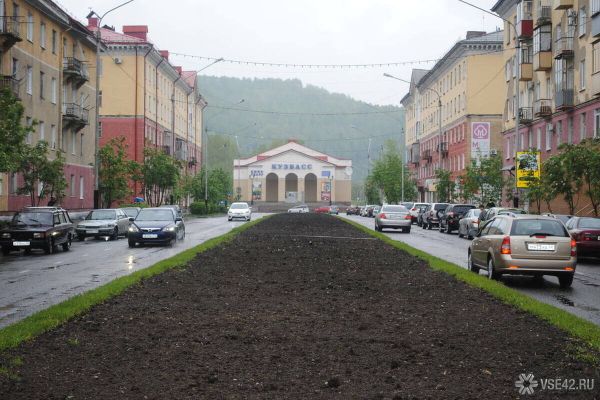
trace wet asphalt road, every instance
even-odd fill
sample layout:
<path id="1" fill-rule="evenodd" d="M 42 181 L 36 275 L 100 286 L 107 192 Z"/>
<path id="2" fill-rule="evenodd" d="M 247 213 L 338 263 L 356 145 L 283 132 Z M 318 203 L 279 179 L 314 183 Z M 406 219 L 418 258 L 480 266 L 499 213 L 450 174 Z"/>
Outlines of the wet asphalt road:
<path id="1" fill-rule="evenodd" d="M 594 323 L 600 326 L 600 259 L 579 259 L 572 287 L 566 290 L 560 290 L 558 283 L 558 279 L 547 275 L 542 282 L 526 276 L 502 276 L 502 282 L 506 285 L 529 295 L 541 301 L 558 307 Z M 466 269 L 467 264 L 467 251 L 471 240 L 459 238 L 456 232 L 449 235 L 435 230 L 425 230 L 413 224 L 410 234 L 404 234 L 399 231 L 389 230 L 383 231 L 386 235 L 396 240 L 402 241 L 413 247 L 458 265 Z M 374 230 L 374 219 L 356 216 L 347 216 L 342 217 L 352 220 L 370 228 Z"/>
<path id="2" fill-rule="evenodd" d="M 22 252 L 14 252 L 9 256 L 0 256 L 0 328 L 9 325 L 34 313 L 71 297 L 99 286 L 116 278 L 147 267 L 212 238 L 223 234 L 244 223 L 240 221 L 228 222 L 226 217 L 186 219 L 186 238 L 172 247 L 137 247 L 130 250 L 126 237 L 114 242 L 89 238 L 84 242 L 74 242 L 69 252 L 58 251 L 55 255 L 47 255 L 42 251 L 33 251 L 31 255 L 26 255 Z M 253 218 L 259 218 L 263 215 L 254 213 Z"/>

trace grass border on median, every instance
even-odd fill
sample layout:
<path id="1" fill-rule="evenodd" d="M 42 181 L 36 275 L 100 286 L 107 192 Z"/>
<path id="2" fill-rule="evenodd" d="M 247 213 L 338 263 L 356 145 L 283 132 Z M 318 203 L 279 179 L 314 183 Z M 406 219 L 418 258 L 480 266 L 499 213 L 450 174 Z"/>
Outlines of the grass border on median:
<path id="1" fill-rule="evenodd" d="M 269 217 L 269 215 L 246 223 L 220 236 L 208 240 L 198 245 L 148 267 L 118 278 L 104 285 L 73 297 L 60 303 L 38 312 L 14 324 L 0 330 L 0 352 L 17 346 L 21 343 L 31 339 L 62 324 L 72 318 L 82 314 L 96 305 L 116 296 L 142 280 L 159 274 L 173 268 L 184 266 L 198 254 L 230 241 L 237 235 Z"/>
<path id="2" fill-rule="evenodd" d="M 546 321 L 571 335 L 572 337 L 585 341 L 594 351 L 600 351 L 600 327 L 568 312 L 551 305 L 544 303 L 481 275 L 477 275 L 455 264 L 448 262 L 423 251 L 417 249 L 403 242 L 398 241 L 349 219 L 340 218 L 360 230 L 412 255 L 427 261 L 432 268 L 446 273 L 472 286 L 483 290 L 505 303 L 532 314 Z"/>

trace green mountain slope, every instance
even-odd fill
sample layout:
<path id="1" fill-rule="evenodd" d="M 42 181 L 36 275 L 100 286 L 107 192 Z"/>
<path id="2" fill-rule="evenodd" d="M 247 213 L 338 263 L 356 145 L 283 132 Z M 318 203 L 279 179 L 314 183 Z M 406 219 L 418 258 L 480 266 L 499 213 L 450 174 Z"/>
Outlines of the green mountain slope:
<path id="1" fill-rule="evenodd" d="M 373 106 L 341 94 L 335 94 L 314 86 L 305 86 L 298 80 L 262 79 L 239 79 L 235 78 L 203 76 L 200 80 L 201 90 L 209 105 L 205 111 L 205 123 L 209 136 L 209 168 L 219 167 L 232 171 L 232 160 L 237 157 L 236 135 L 242 157 L 252 155 L 294 138 L 305 145 L 336 157 L 352 159 L 355 173 L 353 181 L 358 183 L 367 175 L 369 138 L 371 137 L 371 159 L 377 158 L 384 143 L 391 138 L 399 143 L 404 119 L 404 109 L 393 106 Z"/>

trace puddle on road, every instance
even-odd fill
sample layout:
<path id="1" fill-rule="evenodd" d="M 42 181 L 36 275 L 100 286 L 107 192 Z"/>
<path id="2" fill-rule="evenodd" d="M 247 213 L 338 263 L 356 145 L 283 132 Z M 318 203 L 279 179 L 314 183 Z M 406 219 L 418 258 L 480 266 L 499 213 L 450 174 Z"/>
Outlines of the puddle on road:
<path id="1" fill-rule="evenodd" d="M 555 297 L 560 303 L 573 307 L 575 306 L 575 303 L 566 297 L 562 295 L 556 295 Z"/>
<path id="2" fill-rule="evenodd" d="M 9 304 L 5 306 L 0 306 L 0 312 L 8 311 L 15 308 L 16 306 L 16 304 L 12 303 L 14 304 Z"/>
<path id="3" fill-rule="evenodd" d="M 581 304 L 577 304 L 568 298 L 562 295 L 555 295 L 555 298 L 562 304 L 567 305 L 565 306 L 575 307 L 582 310 L 595 313 L 596 312 L 600 312 L 600 309 L 590 306 Z"/>

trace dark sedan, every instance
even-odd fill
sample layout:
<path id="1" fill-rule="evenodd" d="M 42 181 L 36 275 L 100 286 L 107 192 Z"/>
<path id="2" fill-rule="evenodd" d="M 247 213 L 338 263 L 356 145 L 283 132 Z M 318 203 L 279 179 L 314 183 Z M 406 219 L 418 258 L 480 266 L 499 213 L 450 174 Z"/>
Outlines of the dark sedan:
<path id="1" fill-rule="evenodd" d="M 173 209 L 169 208 L 145 208 L 140 211 L 136 218 L 130 218 L 132 224 L 128 232 L 128 239 L 129 247 L 134 247 L 138 244 L 160 244 L 171 245 L 178 240 L 183 240 L 185 236 L 185 227 L 182 218 L 177 216 Z"/>
<path id="2" fill-rule="evenodd" d="M 566 223 L 566 227 L 574 240 L 576 241 L 578 255 L 583 256 L 587 256 L 600 257 L 600 218 L 594 217 L 573 217 Z"/>

